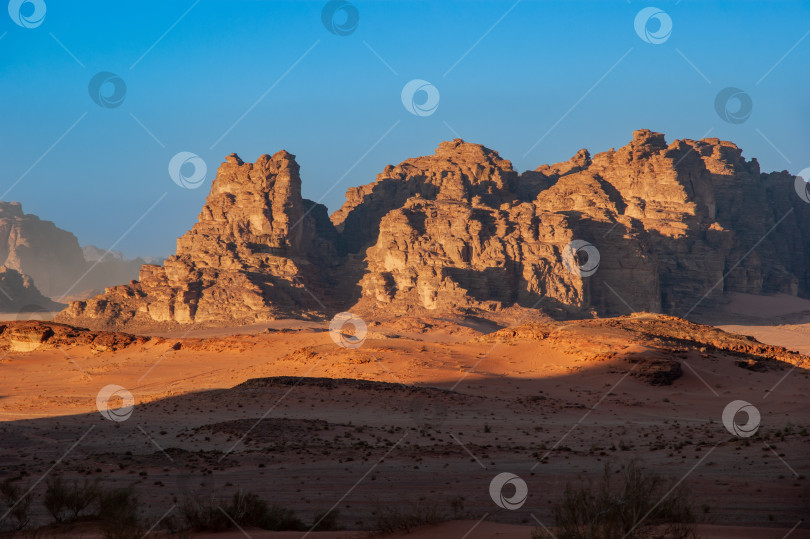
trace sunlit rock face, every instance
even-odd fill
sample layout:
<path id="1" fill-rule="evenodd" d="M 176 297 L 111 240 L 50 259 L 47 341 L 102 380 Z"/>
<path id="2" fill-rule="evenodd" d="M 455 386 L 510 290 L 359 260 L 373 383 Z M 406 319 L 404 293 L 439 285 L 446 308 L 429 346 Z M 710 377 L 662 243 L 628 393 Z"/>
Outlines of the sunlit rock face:
<path id="1" fill-rule="evenodd" d="M 71 303 L 58 319 L 94 327 L 133 327 L 159 323 L 218 325 L 254 323 L 281 317 L 314 318 L 349 309 L 361 312 L 485 313 L 516 306 L 541 309 L 555 316 L 612 315 L 644 310 L 685 316 L 697 303 L 709 305 L 725 292 L 809 294 L 808 248 L 801 232 L 810 224 L 809 206 L 794 192 L 794 177 L 785 172 L 762 174 L 755 159 L 746 161 L 737 145 L 716 139 L 666 141 L 662 134 L 640 129 L 626 146 L 591 156 L 584 148 L 568 161 L 517 173 L 496 151 L 458 139 L 441 143 L 434 154 L 387 166 L 371 184 L 349 189 L 344 205 L 329 218 L 323 206 L 301 198 L 301 183 L 295 158 L 284 150 L 250 165 L 232 154 L 220 168 L 197 224 L 178 241 L 177 252 L 161 266 L 143 265 L 138 282 L 112 288 L 91 300 Z"/>

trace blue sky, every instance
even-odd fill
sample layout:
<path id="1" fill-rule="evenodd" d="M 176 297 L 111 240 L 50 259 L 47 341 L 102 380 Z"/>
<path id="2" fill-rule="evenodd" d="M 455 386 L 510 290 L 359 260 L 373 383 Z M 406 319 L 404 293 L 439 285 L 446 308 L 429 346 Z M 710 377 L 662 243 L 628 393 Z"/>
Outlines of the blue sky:
<path id="1" fill-rule="evenodd" d="M 218 165 L 234 151 L 247 161 L 284 148 L 298 156 L 305 197 L 324 202 L 331 212 L 341 206 L 346 188 L 371 182 L 383 166 L 432 152 L 439 142 L 456 136 L 494 148 L 520 171 L 566 159 L 585 146 L 593 153 L 626 144 L 635 128 L 648 128 L 666 133 L 667 140 L 713 136 L 734 141 L 767 170 L 799 171 L 810 165 L 810 102 L 807 98 L 810 58 L 810 2 L 616 1 L 582 2 L 496 1 L 352 1 L 360 18 L 354 31 L 344 37 L 330 33 L 321 21 L 325 2 L 177 0 L 131 2 L 44 0 L 48 10 L 39 27 L 25 29 L 0 12 L 0 195 L 22 203 L 24 209 L 75 233 L 82 244 L 115 247 L 129 255 L 169 255 L 179 237 L 196 219 Z M 171 180 L 167 167 L 172 156 L 185 150 L 207 162 L 208 178 L 198 189 L 182 189 Z M 430 82 L 440 94 L 439 107 L 427 117 L 410 114 L 401 101 L 402 88 L 414 78 Z M 97 72 L 112 72 L 127 84 L 123 102 L 115 108 L 100 107 L 89 96 L 88 84 Z M 646 43 L 633 28 L 638 11 L 654 5 L 672 20 L 672 31 L 661 44 Z M 722 120 L 715 109 L 715 96 L 726 87 L 740 88 L 754 105 L 747 120 L 736 125 Z M 22 5 L 23 15 L 30 18 L 34 5 Z M 655 35 L 658 22 L 646 26 Z"/>

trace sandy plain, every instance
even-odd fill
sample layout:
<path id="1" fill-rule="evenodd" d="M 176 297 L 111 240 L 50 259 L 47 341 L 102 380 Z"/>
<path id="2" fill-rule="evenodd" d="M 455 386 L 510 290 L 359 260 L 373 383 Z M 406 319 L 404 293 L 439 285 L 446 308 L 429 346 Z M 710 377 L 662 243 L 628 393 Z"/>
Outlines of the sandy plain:
<path id="1" fill-rule="evenodd" d="M 170 527 L 184 497 L 212 492 L 225 497 L 240 489 L 293 509 L 307 523 L 323 510 L 338 509 L 343 532 L 312 532 L 315 537 L 360 537 L 387 507 L 434 508 L 449 522 L 412 531 L 407 537 L 530 537 L 534 527 L 553 525 L 552 509 L 568 484 L 579 485 L 601 475 L 606 464 L 620 466 L 633 460 L 688 487 L 701 514 L 701 537 L 810 537 L 805 519 L 810 513 L 808 407 L 810 327 L 804 318 L 810 302 L 733 296 L 722 311 L 709 313 L 723 330 L 756 337 L 760 342 L 665 317 L 641 314 L 613 319 L 560 322 L 516 319 L 500 321 L 380 318 L 369 322 L 369 334 L 358 349 L 337 346 L 324 323 L 283 320 L 255 327 L 202 329 L 157 335 L 129 344 L 47 344 L 22 331 L 0 334 L 0 425 L 2 478 L 18 476 L 38 494 L 47 475 L 97 478 L 105 485 L 134 487 L 157 531 Z M 514 473 L 528 484 L 528 499 L 517 511 L 499 508 L 490 496 L 489 482 L 501 472 Z M 756 436 L 736 437 L 722 423 L 723 408 L 736 399 L 753 403 L 762 415 Z M 96 400 L 100 389 L 113 383 L 132 393 L 136 404 L 126 421 L 111 421 L 99 413 Z M 301 537 L 305 533 L 246 530 L 251 537 Z M 78 527 L 70 535 L 92 537 L 95 531 Z M 210 536 L 241 537 L 237 531 Z M 792 353 L 763 345 L 785 346 Z M 121 406 L 114 396 L 109 408 Z"/>

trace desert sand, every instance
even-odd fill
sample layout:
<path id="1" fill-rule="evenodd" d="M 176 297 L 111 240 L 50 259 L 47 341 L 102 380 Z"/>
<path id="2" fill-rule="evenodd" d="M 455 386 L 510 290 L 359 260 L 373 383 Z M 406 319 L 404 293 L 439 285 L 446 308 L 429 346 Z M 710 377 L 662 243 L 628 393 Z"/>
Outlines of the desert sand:
<path id="1" fill-rule="evenodd" d="M 66 338 L 50 322 L 11 322 L 0 335 L 4 376 L 0 383 L 0 430 L 3 440 L 2 468 L 7 476 L 21 475 L 28 486 L 47 474 L 99 479 L 106 486 L 133 486 L 158 530 L 176 525 L 178 506 L 186 496 L 213 492 L 226 497 L 241 489 L 295 510 L 306 523 L 325 509 L 338 508 L 344 532 L 318 532 L 321 537 L 356 537 L 360 531 L 374 528 L 378 514 L 387 507 L 433 508 L 450 522 L 414 531 L 409 537 L 471 537 L 529 537 L 538 522 L 553 526 L 552 508 L 568 483 L 580 484 L 600 475 L 606 463 L 620 465 L 632 460 L 688 486 L 700 511 L 704 537 L 781 537 L 807 515 L 810 507 L 807 400 L 807 356 L 666 316 L 638 314 L 628 317 L 563 322 L 504 320 L 501 331 L 489 324 L 437 319 L 391 319 L 371 322 L 363 345 L 354 349 L 337 346 L 324 323 L 284 320 L 252 327 L 204 329 L 129 339 L 94 333 Z M 721 418 L 725 405 L 739 398 L 755 405 L 763 416 L 756 438 L 739 438 L 726 431 Z M 517 510 L 500 509 L 489 495 L 490 481 L 500 472 L 514 473 L 528 483 L 527 503 Z M 125 421 L 110 421 L 98 411 L 96 399 L 100 389 L 112 383 L 132 393 L 136 405 Z M 301 532 L 249 532 L 252 537 L 301 537 Z M 790 537 L 809 536 L 802 523 Z M 57 336 L 41 337 L 50 323 Z M 808 340 L 789 349 L 807 350 Z M 108 405 L 114 410 L 123 402 L 114 398 Z"/>

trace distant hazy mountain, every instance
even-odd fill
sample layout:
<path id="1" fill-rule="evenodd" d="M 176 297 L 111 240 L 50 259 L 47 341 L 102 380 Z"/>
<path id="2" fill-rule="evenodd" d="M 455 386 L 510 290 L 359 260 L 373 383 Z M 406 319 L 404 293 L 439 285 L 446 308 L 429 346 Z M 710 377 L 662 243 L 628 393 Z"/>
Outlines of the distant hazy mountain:
<path id="1" fill-rule="evenodd" d="M 112 250 L 108 252 L 108 251 L 92 245 L 82 246 L 83 255 L 88 262 L 94 262 L 99 261 L 103 258 L 106 260 L 124 261 L 125 259 L 124 255 L 119 251 Z"/>
<path id="2" fill-rule="evenodd" d="M 110 253 L 103 261 L 98 260 L 105 251 L 92 246 L 81 248 L 76 237 L 71 233 L 59 228 L 51 221 L 42 220 L 36 215 L 23 213 L 21 206 L 18 202 L 0 202 L 0 264 L 17 271 L 33 280 L 33 284 L 43 295 L 57 300 L 65 295 L 69 299 L 85 297 L 114 284 L 125 283 L 137 277 L 139 266 L 145 262 L 141 259 L 127 260 L 119 253 Z"/>
<path id="3" fill-rule="evenodd" d="M 5 266 L 0 266 L 0 313 L 25 313 L 29 315 L 33 313 L 55 312 L 65 308 L 64 304 L 55 302 L 43 296 L 35 286 L 31 278 Z"/>

